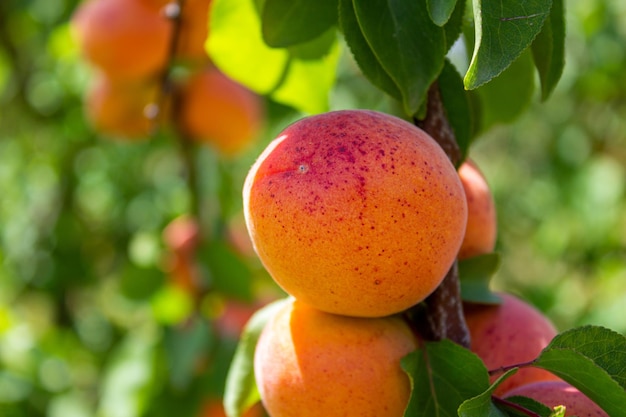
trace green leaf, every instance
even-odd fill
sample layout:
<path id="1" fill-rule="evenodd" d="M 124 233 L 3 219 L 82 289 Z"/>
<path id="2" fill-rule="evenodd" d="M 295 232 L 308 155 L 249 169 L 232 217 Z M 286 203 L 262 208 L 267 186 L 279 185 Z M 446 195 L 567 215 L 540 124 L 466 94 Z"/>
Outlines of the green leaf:
<path id="1" fill-rule="evenodd" d="M 501 123 L 509 123 L 513 121 L 526 110 L 532 100 L 534 88 L 535 71 L 530 52 L 524 52 L 510 67 L 491 82 L 474 91 L 478 96 L 479 103 L 480 121 L 478 131 L 485 131 L 492 126 Z"/>
<path id="2" fill-rule="evenodd" d="M 339 21 L 341 30 L 357 64 L 367 79 L 375 86 L 379 88 L 392 97 L 401 101 L 402 95 L 398 87 L 385 70 L 377 59 L 362 33 L 354 11 L 352 0 L 339 0 Z"/>
<path id="3" fill-rule="evenodd" d="M 170 328 L 166 330 L 164 338 L 164 346 L 168 361 L 168 372 L 172 385 L 178 389 L 186 389 L 194 376 L 194 373 L 199 362 L 206 358 L 211 346 L 215 341 L 214 335 L 211 332 L 209 324 L 199 316 L 195 316 L 183 326 Z"/>
<path id="4" fill-rule="evenodd" d="M 466 90 L 464 90 L 461 76 L 450 62 L 446 60 L 442 71 L 438 80 L 438 85 L 442 101 L 446 112 L 447 118 L 454 132 L 456 141 L 460 149 L 464 160 L 468 150 L 472 138 L 473 126 L 473 119 L 468 94 Z"/>
<path id="5" fill-rule="evenodd" d="M 254 354 L 258 340 L 265 325 L 290 298 L 286 298 L 274 302 L 267 305 L 259 310 L 250 318 L 243 331 L 235 352 L 226 380 L 225 385 L 224 404 L 226 413 L 228 417 L 239 417 L 252 405 L 259 401 L 259 395 L 254 376 Z"/>
<path id="6" fill-rule="evenodd" d="M 288 51 L 281 49 L 273 49 L 266 45 L 261 36 L 261 22 L 253 0 L 213 0 L 211 8 L 210 20 L 211 34 L 207 39 L 206 48 L 209 55 L 217 67 L 234 80 L 241 83 L 259 94 L 266 94 L 275 89 L 282 78 L 289 56 Z M 251 62 L 258 63 L 252 66 Z"/>
<path id="7" fill-rule="evenodd" d="M 515 396 L 511 397 L 507 397 L 505 401 L 521 406 L 526 409 L 533 412 L 542 417 L 558 417 L 553 414 L 553 410 L 541 403 L 537 401 L 527 397 L 521 396 Z M 523 414 L 519 412 L 516 413 L 515 410 L 510 410 L 513 416 L 527 417 L 527 414 Z M 502 408 L 509 411 L 508 407 L 501 405 L 501 409 Z"/>
<path id="8" fill-rule="evenodd" d="M 458 408 L 458 417 L 504 417 L 508 416 L 495 405 L 492 401 L 492 393 L 499 384 L 510 376 L 517 372 L 517 367 L 508 371 L 497 379 L 488 389 L 479 395 L 464 401 Z"/>
<path id="9" fill-rule="evenodd" d="M 425 0 L 389 2 L 381 0 L 353 0 L 354 10 L 362 32 L 378 61 L 400 89 L 404 110 L 409 117 L 418 112 L 429 87 L 438 76 L 443 67 L 446 48 L 444 29 L 432 23 L 425 6 Z"/>
<path id="10" fill-rule="evenodd" d="M 285 47 L 312 40 L 332 27 L 337 21 L 337 0 L 318 0 L 314 1 L 306 0 L 266 0 L 262 12 L 262 30 L 263 38 L 270 47 Z"/>
<path id="11" fill-rule="evenodd" d="M 583 326 L 562 333 L 556 336 L 535 361 L 535 366 L 548 370 L 577 388 L 600 406 L 612 417 L 626 417 L 626 368 L 626 337 L 618 333 L 608 329 L 596 326 Z"/>
<path id="12" fill-rule="evenodd" d="M 329 94 L 336 81 L 336 70 L 340 55 L 340 49 L 336 37 L 335 30 L 331 29 L 319 38 L 306 44 L 302 44 L 290 49 L 290 58 L 288 70 L 283 81 L 277 89 L 272 92 L 271 97 L 277 101 L 291 106 L 305 113 L 314 114 L 329 111 Z M 329 38 L 331 42 L 327 55 L 319 57 L 319 53 L 323 48 L 328 46 Z"/>
<path id="13" fill-rule="evenodd" d="M 546 100 L 549 96 L 558 82 L 562 74 L 565 62 L 565 25 L 563 0 L 552 0 L 553 2 L 549 17 L 546 21 L 541 31 L 531 45 L 532 54 L 539 76 L 541 82 L 542 100 Z"/>
<path id="14" fill-rule="evenodd" d="M 461 287 L 462 299 L 469 302 L 485 304 L 499 304 L 502 300 L 490 289 L 489 285 L 492 277 L 498 269 L 500 265 L 500 256 L 496 253 L 490 253 L 459 261 L 458 265 Z"/>
<path id="15" fill-rule="evenodd" d="M 252 273 L 249 267 L 237 253 L 223 240 L 216 240 L 201 246 L 199 250 L 199 259 L 203 261 L 208 270 L 212 287 L 224 295 L 245 301 L 252 301 L 253 297 L 251 287 L 252 277 Z"/>
<path id="16" fill-rule="evenodd" d="M 478 396 L 489 388 L 489 379 L 488 372 L 480 358 L 470 351 L 448 340 L 443 340 L 439 342 L 427 342 L 419 349 L 404 357 L 401 362 L 402 368 L 408 375 L 411 382 L 412 391 L 410 400 L 404 415 L 408 417 L 456 416 L 458 407 L 468 398 Z"/>
<path id="17" fill-rule="evenodd" d="M 540 31 L 550 12 L 551 0 L 530 0 L 521 2 L 513 0 L 505 0 L 491 1 L 475 0 L 473 9 L 475 25 L 475 43 L 472 59 L 464 80 L 465 88 L 470 89 L 475 89 L 497 76 L 509 66 L 531 43 Z"/>
<path id="18" fill-rule="evenodd" d="M 450 49 L 454 43 L 459 37 L 462 31 L 463 25 L 463 19 L 465 14 L 465 10 L 466 0 L 457 0 L 456 5 L 449 19 L 445 25 L 444 28 L 446 44 L 446 51 Z"/>
<path id="19" fill-rule="evenodd" d="M 456 0 L 427 0 L 427 7 L 429 15 L 432 21 L 438 26 L 442 26 L 447 23 L 451 16 L 456 4 Z"/>

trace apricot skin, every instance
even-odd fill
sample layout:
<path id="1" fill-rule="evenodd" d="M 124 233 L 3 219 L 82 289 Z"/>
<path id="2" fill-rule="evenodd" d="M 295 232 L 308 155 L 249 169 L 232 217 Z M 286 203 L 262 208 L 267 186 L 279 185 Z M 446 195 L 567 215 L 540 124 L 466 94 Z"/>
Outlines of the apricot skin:
<path id="1" fill-rule="evenodd" d="M 465 259 L 480 255 L 491 253 L 495 248 L 497 233 L 497 222 L 495 204 L 491 191 L 484 176 L 475 163 L 470 160 L 466 160 L 459 169 L 459 175 L 466 195 L 468 211 L 468 217 L 466 231 L 458 256 L 459 259 Z"/>
<path id="2" fill-rule="evenodd" d="M 494 370 L 504 366 L 515 365 L 534 360 L 556 335 L 557 331 L 549 319 L 531 305 L 510 294 L 499 294 L 502 299 L 502 304 L 495 306 L 465 306 L 465 315 L 471 338 L 471 350 L 482 359 L 488 370 Z M 538 368 L 528 367 L 518 370 L 516 374 L 503 381 L 495 390 L 496 395 L 502 394 L 514 388 L 531 382 L 547 380 L 558 380 L 556 376 L 547 371 Z M 499 377 L 494 375 L 491 379 L 493 383 Z"/>
<path id="3" fill-rule="evenodd" d="M 361 317 L 379 317 L 399 312 L 421 301 L 437 287 L 455 259 L 463 237 L 467 215 L 465 197 L 456 170 L 436 142 L 420 129 L 396 117 L 368 110 L 343 110 L 305 118 L 287 127 L 263 152 L 248 174 L 244 187 L 244 211 L 248 230 L 258 256 L 274 280 L 289 294 L 323 311 Z"/>
<path id="4" fill-rule="evenodd" d="M 263 107 L 261 99 L 254 93 L 229 78 L 212 66 L 192 76 L 183 88 L 181 98 L 180 123 L 184 132 L 199 142 L 210 144 L 224 155 L 232 156 L 246 149 L 253 141 L 259 133 L 263 119 Z"/>
<path id="5" fill-rule="evenodd" d="M 81 4 L 72 18 L 72 28 L 82 53 L 89 62 L 108 75 L 111 79 L 122 80 L 135 80 L 161 72 L 167 63 L 168 47 L 173 28 L 171 22 L 156 9 L 147 5 L 141 0 L 90 0 Z"/>
<path id="6" fill-rule="evenodd" d="M 562 381 L 544 381 L 527 384 L 519 387 L 506 393 L 505 398 L 519 395 L 531 398 L 551 408 L 563 404 L 566 408 L 565 416 L 592 417 L 608 417 L 608 414 L 604 411 L 590 399 L 577 389 L 566 382 Z"/>
<path id="7" fill-rule="evenodd" d="M 401 417 L 408 403 L 410 392 L 409 378 L 400 367 L 400 359 L 417 348 L 417 342 L 406 323 L 397 316 L 370 319 L 341 316 L 322 312 L 299 301 L 290 301 L 269 321 L 262 333 L 256 348 L 254 360 L 255 376 L 264 407 L 272 417 L 330 417 L 350 415 L 368 417 Z"/>

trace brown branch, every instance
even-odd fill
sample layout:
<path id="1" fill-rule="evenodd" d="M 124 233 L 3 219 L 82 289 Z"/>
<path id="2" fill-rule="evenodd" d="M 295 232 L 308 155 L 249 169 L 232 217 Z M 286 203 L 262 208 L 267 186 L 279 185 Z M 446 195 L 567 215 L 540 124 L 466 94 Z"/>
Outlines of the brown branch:
<path id="1" fill-rule="evenodd" d="M 440 285 L 422 304 L 415 307 L 407 312 L 407 316 L 425 340 L 436 340 L 449 339 L 462 346 L 469 348 L 470 344 L 470 337 L 463 311 L 457 262 L 455 261 Z M 448 121 L 439 90 L 437 82 L 431 85 L 428 92 L 426 117 L 422 120 L 414 120 L 415 124 L 429 134 L 442 148 L 455 166 L 461 161 L 461 153 L 453 131 Z"/>

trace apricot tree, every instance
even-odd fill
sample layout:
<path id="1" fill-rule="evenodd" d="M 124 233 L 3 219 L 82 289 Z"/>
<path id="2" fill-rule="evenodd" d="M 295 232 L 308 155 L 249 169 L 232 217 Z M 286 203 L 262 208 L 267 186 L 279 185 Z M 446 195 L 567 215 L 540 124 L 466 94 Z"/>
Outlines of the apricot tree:
<path id="1" fill-rule="evenodd" d="M 626 338 L 608 329 L 590 326 L 566 330 L 559 335 L 549 321 L 530 307 L 517 307 L 514 297 L 492 293 L 488 283 L 499 262 L 494 250 L 495 213 L 488 190 L 479 197 L 466 187 L 467 199 L 485 198 L 466 221 L 469 252 L 457 253 L 460 241 L 453 238 L 457 260 L 448 265 L 434 288 L 398 310 L 383 300 L 371 303 L 367 313 L 352 307 L 366 301 L 363 286 L 387 276 L 376 265 L 385 245 L 362 259 L 348 248 L 370 247 L 357 241 L 367 228 L 383 228 L 383 235 L 367 235 L 372 247 L 388 240 L 419 252 L 408 232 L 394 232 L 393 219 L 404 211 L 371 190 L 390 173 L 367 174 L 386 162 L 359 160 L 362 182 L 351 187 L 351 192 L 362 186 L 368 195 L 354 198 L 336 191 L 334 181 L 341 181 L 348 152 L 374 153 L 386 129 L 361 121 L 361 110 L 332 122 L 313 116 L 288 126 L 262 154 L 249 175 L 244 193 L 249 230 L 258 254 L 271 275 L 291 296 L 320 310 L 351 316 L 375 316 L 401 313 L 422 341 L 419 347 L 400 361 L 411 383 L 412 393 L 403 416 L 562 416 L 568 405 L 578 413 L 589 411 L 560 397 L 542 404 L 519 397 L 502 397 L 514 386 L 547 379 L 561 379 L 574 386 L 611 416 L 624 416 L 626 399 L 623 366 L 626 355 Z M 523 2 L 403 1 L 330 0 L 319 2 L 216 0 L 213 5 L 207 49 L 218 67 L 253 90 L 307 113 L 326 112 L 340 50 L 348 50 L 362 75 L 388 99 L 382 110 L 414 124 L 435 140 L 457 169 L 467 160 L 474 139 L 495 124 L 510 122 L 523 112 L 532 95 L 533 78 L 539 76 L 541 100 L 548 100 L 563 71 L 565 29 L 563 1 L 557 0 Z M 293 415 L 293 411 L 279 411 L 280 394 L 270 396 L 266 390 L 290 392 L 281 400 L 299 407 L 324 410 L 324 400 L 307 391 L 288 391 L 304 382 L 325 388 L 337 379 L 320 376 L 333 362 L 320 353 L 319 373 L 311 381 L 303 369 L 290 369 L 291 375 L 282 381 L 277 368 L 302 365 L 294 358 L 279 360 L 284 350 L 298 354 L 294 332 L 306 333 L 306 324 L 284 326 L 277 347 L 266 348 L 267 339 L 277 332 L 272 306 L 251 321 L 229 374 L 225 401 L 229 415 L 235 416 L 258 399 L 257 387 L 272 416 Z M 397 274 L 405 258 L 392 252 L 383 254 Z M 361 224 L 342 223 L 353 212 L 363 213 L 365 206 L 377 213 L 359 217 Z M 449 214 L 441 207 L 434 212 L 446 220 L 446 226 L 434 226 L 438 233 L 448 236 Z M 352 411 L 349 399 L 342 402 L 346 415 L 370 415 L 359 405 Z M 421 171 L 404 171 L 403 161 L 396 167 L 407 184 Z M 252 370 L 253 353 L 259 334 L 262 354 L 255 359 L 255 379 Z M 442 200 L 426 193 L 418 198 L 436 207 Z M 405 188 L 391 184 L 381 187 L 391 193 Z M 263 62 L 262 69 L 250 70 L 250 61 Z M 424 272 L 413 271 L 415 283 L 424 278 Z M 319 334 L 313 345 L 334 336 Z M 448 251 L 436 248 L 434 255 L 445 257 Z M 421 155 L 408 158 L 419 165 Z M 353 281 L 354 271 L 366 272 Z M 426 245 L 441 241 L 435 235 Z M 373 377 L 368 384 L 384 383 Z M 359 139 L 372 141 L 357 145 Z"/>

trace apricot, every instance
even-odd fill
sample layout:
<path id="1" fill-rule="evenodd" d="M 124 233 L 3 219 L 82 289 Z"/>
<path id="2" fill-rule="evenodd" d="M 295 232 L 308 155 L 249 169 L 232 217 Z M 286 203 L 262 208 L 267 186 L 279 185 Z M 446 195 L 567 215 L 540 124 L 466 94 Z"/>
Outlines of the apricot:
<path id="1" fill-rule="evenodd" d="M 208 36 L 209 30 L 208 22 L 211 0 L 185 0 L 182 11 L 181 22 L 181 28 L 178 37 L 178 43 L 176 53 L 179 58 L 196 61 L 208 61 L 208 56 L 204 47 L 205 42 Z"/>
<path id="2" fill-rule="evenodd" d="M 267 324 L 262 332 L 256 348 L 254 359 L 254 371 L 262 402 L 271 417 L 346 416 L 401 417 L 408 403 L 410 392 L 410 381 L 399 365 L 401 358 L 417 348 L 417 342 L 407 324 L 398 316 L 378 318 L 358 318 L 325 313 L 296 300 L 286 303 Z"/>
<path id="3" fill-rule="evenodd" d="M 549 319 L 534 307 L 522 300 L 510 294 L 499 294 L 502 300 L 502 304 L 491 306 L 466 304 L 464 309 L 467 325 L 470 331 L 471 341 L 470 349 L 481 358 L 489 370 L 495 370 L 501 367 L 520 364 L 534 360 L 556 335 L 557 331 Z M 518 369 L 517 373 L 502 382 L 495 390 L 496 395 L 504 393 L 514 388 L 531 382 L 547 380 L 558 380 L 556 376 L 549 372 L 538 368 L 527 367 Z M 499 375 L 491 376 L 491 382 L 495 381 Z"/>
<path id="4" fill-rule="evenodd" d="M 156 124 L 147 117 L 146 107 L 158 100 L 160 92 L 158 84 L 154 82 L 118 83 L 113 81 L 105 75 L 101 74 L 94 78 L 85 96 L 84 105 L 86 116 L 94 128 L 99 132 L 128 138 L 145 138 L 151 134 Z"/>
<path id="5" fill-rule="evenodd" d="M 186 215 L 182 215 L 174 219 L 167 225 L 163 231 L 163 241 L 170 250 L 176 253 L 190 254 L 194 252 L 199 243 L 200 233 L 197 221 L 192 217 Z"/>
<path id="6" fill-rule="evenodd" d="M 211 145 L 224 155 L 231 156 L 243 150 L 252 143 L 259 131 L 263 120 L 263 107 L 260 97 L 251 91 L 227 77 L 214 67 L 210 67 L 191 76 L 181 92 L 180 125 L 181 129 L 191 137 L 201 142 Z"/>
<path id="7" fill-rule="evenodd" d="M 505 398 L 519 395 L 528 397 L 546 405 L 551 408 L 561 405 L 566 407 L 565 416 L 592 417 L 608 417 L 608 414 L 601 409 L 598 405 L 577 389 L 564 381 L 541 381 L 520 386 L 506 393 Z"/>
<path id="8" fill-rule="evenodd" d="M 144 0 L 90 0 L 80 5 L 72 17 L 72 28 L 82 54 L 91 63 L 113 79 L 120 80 L 139 79 L 160 72 L 167 64 L 169 44 L 173 31 L 173 25 L 157 8 L 148 6 Z"/>
<path id="9" fill-rule="evenodd" d="M 289 294 L 323 311 L 360 317 L 378 317 L 397 313 L 420 302 L 439 285 L 456 257 L 463 237 L 467 216 L 465 196 L 456 170 L 438 144 L 419 128 L 394 116 L 367 110 L 343 110 L 304 118 L 287 127 L 264 151 L 248 173 L 243 190 L 245 219 L 252 242 L 261 261 L 274 280 Z"/>
<path id="10" fill-rule="evenodd" d="M 497 234 L 497 222 L 495 204 L 491 191 L 484 176 L 475 163 L 470 160 L 466 160 L 460 167 L 458 171 L 465 193 L 467 201 L 468 213 L 467 225 L 465 235 L 458 256 L 459 260 L 493 252 L 495 246 Z"/>

